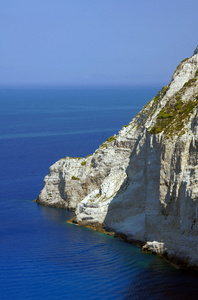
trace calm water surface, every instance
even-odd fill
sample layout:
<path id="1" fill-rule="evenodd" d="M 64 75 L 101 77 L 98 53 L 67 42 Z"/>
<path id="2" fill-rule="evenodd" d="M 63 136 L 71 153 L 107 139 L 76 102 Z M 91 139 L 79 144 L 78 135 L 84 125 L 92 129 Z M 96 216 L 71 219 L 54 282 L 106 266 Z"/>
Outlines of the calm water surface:
<path id="1" fill-rule="evenodd" d="M 84 156 L 93 152 L 108 137 L 120 130 L 122 126 L 130 122 L 132 118 L 156 93 L 160 87 L 140 88 L 54 89 L 0 89 L 0 199 L 1 203 L 0 222 L 0 299 L 175 299 L 196 299 L 198 292 L 198 272 L 177 270 L 165 261 L 155 256 L 143 253 L 137 247 L 101 233 L 66 223 L 73 213 L 67 211 L 39 206 L 31 200 L 37 197 L 42 187 L 44 177 L 48 172 L 49 166 L 59 159 L 66 156 Z"/>

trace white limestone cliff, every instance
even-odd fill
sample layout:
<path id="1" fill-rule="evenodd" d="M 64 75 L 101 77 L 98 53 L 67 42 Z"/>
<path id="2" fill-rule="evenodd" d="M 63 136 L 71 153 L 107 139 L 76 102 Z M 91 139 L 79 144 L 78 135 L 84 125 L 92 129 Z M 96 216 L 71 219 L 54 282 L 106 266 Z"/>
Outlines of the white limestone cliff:
<path id="1" fill-rule="evenodd" d="M 195 51 L 192 57 L 181 62 L 175 71 L 169 85 L 163 88 L 142 110 L 128 125 L 123 127 L 120 132 L 103 143 L 92 155 L 85 158 L 66 158 L 60 160 L 50 167 L 50 171 L 44 181 L 44 187 L 39 196 L 37 202 L 44 205 L 64 208 L 75 209 L 76 215 L 75 221 L 79 224 L 92 226 L 99 229 L 103 228 L 108 231 L 125 236 L 127 240 L 139 242 L 144 245 L 144 250 L 153 252 L 166 256 L 179 264 L 181 263 L 193 267 L 198 267 L 198 115 L 198 53 Z"/>

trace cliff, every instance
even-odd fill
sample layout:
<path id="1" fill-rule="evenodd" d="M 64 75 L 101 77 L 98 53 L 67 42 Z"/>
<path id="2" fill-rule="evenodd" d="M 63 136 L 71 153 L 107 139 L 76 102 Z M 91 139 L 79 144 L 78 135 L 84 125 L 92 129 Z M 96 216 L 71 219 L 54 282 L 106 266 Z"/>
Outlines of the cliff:
<path id="1" fill-rule="evenodd" d="M 198 152 L 198 53 L 197 48 L 192 57 L 182 61 L 173 74 L 170 84 L 162 88 L 158 93 L 127 126 L 123 127 L 119 133 L 109 138 L 91 155 L 85 158 L 73 158 L 67 157 L 58 161 L 50 167 L 50 171 L 44 180 L 44 187 L 39 196 L 37 202 L 44 205 L 69 209 L 75 209 L 76 214 L 75 221 L 81 225 L 88 225 L 124 236 L 127 240 L 142 243 L 144 250 L 154 252 L 167 257 L 179 264 L 183 264 L 190 267 L 198 267 Z"/>

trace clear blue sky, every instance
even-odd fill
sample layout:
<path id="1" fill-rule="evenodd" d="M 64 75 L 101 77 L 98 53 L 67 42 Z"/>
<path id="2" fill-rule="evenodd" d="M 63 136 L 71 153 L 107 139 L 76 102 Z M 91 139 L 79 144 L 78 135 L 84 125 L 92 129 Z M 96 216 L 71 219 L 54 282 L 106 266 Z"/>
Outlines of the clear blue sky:
<path id="1" fill-rule="evenodd" d="M 1 0 L 0 9 L 0 85 L 105 85 L 119 84 L 124 85 L 149 84 L 168 84 L 174 70 L 181 60 L 192 55 L 194 50 L 198 43 L 198 0 L 192 0 L 66 0 Z"/>

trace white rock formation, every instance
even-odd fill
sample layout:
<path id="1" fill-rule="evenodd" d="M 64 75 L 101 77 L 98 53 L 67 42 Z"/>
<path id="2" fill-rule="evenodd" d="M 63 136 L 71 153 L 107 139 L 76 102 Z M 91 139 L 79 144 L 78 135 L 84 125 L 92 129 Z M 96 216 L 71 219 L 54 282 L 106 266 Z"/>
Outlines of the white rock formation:
<path id="1" fill-rule="evenodd" d="M 132 121 L 128 126 L 124 126 L 117 136 L 111 137 L 105 142 L 90 156 L 86 158 L 66 158 L 60 160 L 50 167 L 49 175 L 45 177 L 43 189 L 36 202 L 46 205 L 72 209 L 76 209 L 76 222 L 83 225 L 89 225 L 102 228 L 125 236 L 128 240 L 140 242 L 147 245 L 143 248 L 159 254 L 165 255 L 179 263 L 183 263 L 189 266 L 198 267 L 198 119 L 197 115 L 198 109 L 198 54 L 195 53 L 192 57 L 181 62 L 174 73 L 169 85 L 163 88 L 142 110 Z"/>
<path id="2" fill-rule="evenodd" d="M 160 255 L 164 254 L 165 250 L 164 247 L 164 243 L 161 242 L 161 243 L 155 241 L 151 242 L 148 241 L 142 248 L 144 251 L 153 253 L 160 254 Z"/>

